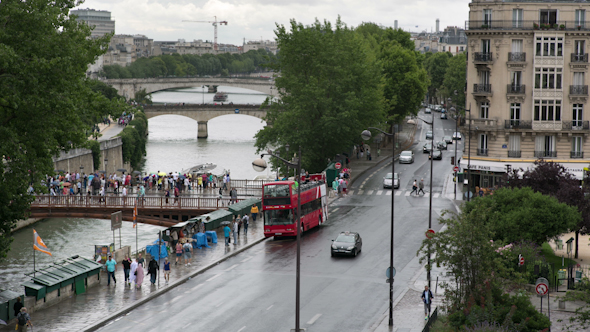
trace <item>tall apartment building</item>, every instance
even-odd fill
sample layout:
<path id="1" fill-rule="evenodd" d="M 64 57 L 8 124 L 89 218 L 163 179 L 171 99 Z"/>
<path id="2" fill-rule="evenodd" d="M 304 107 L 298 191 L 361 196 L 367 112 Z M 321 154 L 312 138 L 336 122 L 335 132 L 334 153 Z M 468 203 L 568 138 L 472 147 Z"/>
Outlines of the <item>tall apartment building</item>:
<path id="1" fill-rule="evenodd" d="M 91 37 L 94 38 L 101 37 L 108 33 L 114 33 L 115 29 L 115 21 L 111 19 L 111 12 L 102 10 L 86 9 L 79 9 L 77 10 L 71 10 L 69 14 L 77 16 L 77 21 L 82 21 L 86 22 L 89 26 L 95 28 L 92 30 Z"/>
<path id="2" fill-rule="evenodd" d="M 466 116 L 466 121 L 462 128 L 464 138 L 469 139 L 469 123 L 471 127 L 471 158 L 464 157 L 468 153 L 467 142 L 464 156 L 459 165 L 466 170 L 469 158 L 471 166 L 471 191 L 476 186 L 487 188 L 493 187 L 499 183 L 508 168 L 530 168 L 538 158 L 561 163 L 571 173 L 581 180 L 584 168 L 589 166 L 590 152 L 589 127 L 588 86 L 586 79 L 588 71 L 588 55 L 586 51 L 590 35 L 590 23 L 586 18 L 586 8 L 590 8 L 585 1 L 563 0 L 558 1 L 528 0 L 472 0 L 465 30 L 468 38 L 468 49 L 466 107 L 471 110 Z"/>

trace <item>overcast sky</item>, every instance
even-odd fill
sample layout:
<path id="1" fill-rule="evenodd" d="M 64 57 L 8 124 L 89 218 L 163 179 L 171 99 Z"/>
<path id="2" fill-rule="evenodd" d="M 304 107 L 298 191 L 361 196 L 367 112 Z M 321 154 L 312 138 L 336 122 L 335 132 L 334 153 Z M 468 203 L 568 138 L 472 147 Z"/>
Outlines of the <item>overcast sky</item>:
<path id="1" fill-rule="evenodd" d="M 372 22 L 386 26 L 394 27 L 394 20 L 398 20 L 398 27 L 408 31 L 435 30 L 435 21 L 439 17 L 441 30 L 447 26 L 456 26 L 463 27 L 469 11 L 469 0 L 299 0 L 292 1 L 281 0 L 88 0 L 78 8 L 110 11 L 115 22 L 115 34 L 142 34 L 157 41 L 175 41 L 181 38 L 191 42 L 196 39 L 213 40 L 214 31 L 210 23 L 181 22 L 184 20 L 213 21 L 216 15 L 218 21 L 228 21 L 227 26 L 218 26 L 218 42 L 241 45 L 244 40 L 274 39 L 275 24 L 288 25 L 290 18 L 307 25 L 316 19 L 327 20 L 334 23 L 339 14 L 343 22 L 350 26 L 357 26 L 363 22 Z"/>

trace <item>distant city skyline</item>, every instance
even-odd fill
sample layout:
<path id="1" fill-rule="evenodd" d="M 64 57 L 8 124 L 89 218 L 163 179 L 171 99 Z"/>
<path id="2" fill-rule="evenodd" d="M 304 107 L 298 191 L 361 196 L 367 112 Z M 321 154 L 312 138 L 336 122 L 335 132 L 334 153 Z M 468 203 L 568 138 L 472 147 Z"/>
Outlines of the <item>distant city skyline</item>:
<path id="1" fill-rule="evenodd" d="M 214 27 L 209 23 L 182 22 L 183 20 L 214 21 L 214 15 L 220 21 L 227 21 L 228 25 L 218 26 L 218 43 L 223 44 L 232 44 L 241 45 L 244 40 L 272 40 L 275 36 L 276 23 L 287 26 L 291 18 L 305 25 L 313 23 L 316 18 L 321 21 L 327 20 L 334 24 L 340 14 L 342 21 L 349 26 L 357 26 L 365 21 L 393 27 L 394 21 L 398 20 L 398 27 L 407 31 L 420 32 L 425 30 L 434 32 L 436 25 L 436 18 L 440 19 L 440 31 L 449 26 L 463 27 L 469 11 L 469 0 L 430 0 L 406 1 L 398 0 L 362 2 L 351 0 L 332 1 L 322 0 L 304 0 L 293 2 L 274 0 L 145 0 L 89 0 L 75 9 L 90 9 L 110 11 L 115 22 L 115 34 L 142 34 L 156 41 L 175 41 L 179 39 L 190 41 L 201 39 L 213 41 Z"/>

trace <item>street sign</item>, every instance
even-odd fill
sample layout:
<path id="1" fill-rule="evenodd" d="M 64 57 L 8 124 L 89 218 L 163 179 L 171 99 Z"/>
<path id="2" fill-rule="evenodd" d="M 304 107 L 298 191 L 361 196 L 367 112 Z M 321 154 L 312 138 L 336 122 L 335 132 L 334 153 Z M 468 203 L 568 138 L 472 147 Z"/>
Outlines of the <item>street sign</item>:
<path id="1" fill-rule="evenodd" d="M 539 296 L 543 296 L 548 294 L 549 289 L 548 284 L 549 286 L 548 280 L 545 278 L 541 277 L 537 279 L 536 284 L 535 290 Z"/>
<path id="2" fill-rule="evenodd" d="M 519 257 L 518 262 L 519 266 L 523 266 L 524 264 L 524 256 L 523 258 L 521 254 L 519 254 Z"/>
<path id="3" fill-rule="evenodd" d="M 394 277 L 395 277 L 396 273 L 396 270 L 393 266 L 393 273 L 390 277 L 390 271 L 391 267 L 388 267 L 386 271 L 386 276 L 389 280 L 390 279 Z"/>
<path id="4" fill-rule="evenodd" d="M 459 171 L 459 167 L 457 166 L 456 165 L 453 169 L 454 172 L 458 172 Z"/>
<path id="5" fill-rule="evenodd" d="M 338 163 L 335 163 L 335 168 L 337 169 L 341 169 L 342 165 L 340 162 L 336 162 Z"/>
<path id="6" fill-rule="evenodd" d="M 432 239 L 432 238 L 435 233 L 436 232 L 432 229 L 428 229 L 425 233 L 425 234 L 428 239 Z"/>
<path id="7" fill-rule="evenodd" d="M 122 211 L 118 211 L 111 214 L 111 230 L 113 231 L 122 227 Z"/>

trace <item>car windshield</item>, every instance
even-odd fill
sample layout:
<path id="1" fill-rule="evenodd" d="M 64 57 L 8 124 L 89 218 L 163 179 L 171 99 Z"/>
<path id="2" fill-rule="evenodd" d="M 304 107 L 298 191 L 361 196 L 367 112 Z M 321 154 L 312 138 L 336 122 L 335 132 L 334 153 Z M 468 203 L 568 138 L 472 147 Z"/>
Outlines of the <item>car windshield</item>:
<path id="1" fill-rule="evenodd" d="M 394 173 L 394 178 L 397 179 L 398 179 L 398 173 Z"/>
<path id="2" fill-rule="evenodd" d="M 344 234 L 341 234 L 336 238 L 335 242 L 353 243 L 355 242 L 355 236 L 351 234 L 349 235 Z"/>
<path id="3" fill-rule="evenodd" d="M 428 143 L 423 146 L 425 147 L 423 148 L 430 149 L 431 145 L 432 144 Z"/>
<path id="4" fill-rule="evenodd" d="M 401 156 L 410 157 L 412 156 L 412 152 L 410 151 L 403 151 L 401 154 Z"/>
<path id="5" fill-rule="evenodd" d="M 392 179 L 392 173 L 387 173 L 385 177 L 385 179 Z"/>
<path id="6" fill-rule="evenodd" d="M 451 137 L 449 136 L 445 136 L 444 139 L 445 141 L 450 140 Z"/>
<path id="7" fill-rule="evenodd" d="M 432 131 L 428 131 L 427 134 L 428 135 L 432 135 Z"/>

